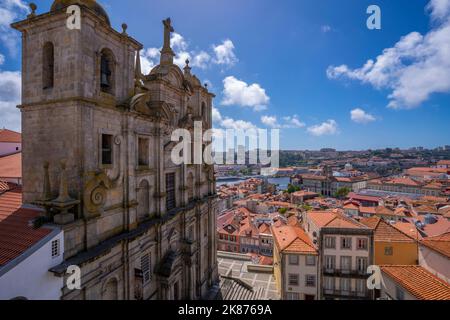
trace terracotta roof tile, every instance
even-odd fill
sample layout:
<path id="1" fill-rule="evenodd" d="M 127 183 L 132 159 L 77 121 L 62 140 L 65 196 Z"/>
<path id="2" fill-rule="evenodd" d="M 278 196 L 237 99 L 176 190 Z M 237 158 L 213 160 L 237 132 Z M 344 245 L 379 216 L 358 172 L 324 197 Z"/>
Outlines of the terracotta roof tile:
<path id="1" fill-rule="evenodd" d="M 289 253 L 308 254 L 312 254 L 317 255 L 318 253 L 310 239 L 303 229 L 299 227 L 289 226 L 283 226 L 281 227 L 274 227 L 272 231 L 275 241 L 275 243 L 280 251 Z"/>
<path id="2" fill-rule="evenodd" d="M 386 222 L 382 219 L 378 217 L 373 217 L 369 218 L 365 218 L 360 220 L 361 223 L 374 230 L 374 240 L 381 242 L 409 242 L 413 243 L 415 240 L 408 235 L 404 233 L 390 224 Z"/>
<path id="3" fill-rule="evenodd" d="M 382 271 L 419 300 L 450 300 L 450 286 L 446 283 L 423 268 L 419 266 L 381 266 Z"/>
<path id="4" fill-rule="evenodd" d="M 19 256 L 47 235 L 51 233 L 51 230 L 46 228 L 34 229 L 29 224 L 30 221 L 39 216 L 40 212 L 36 210 L 22 208 L 22 197 L 21 190 L 13 190 L 0 195 L 0 266 L 4 265 Z"/>
<path id="5" fill-rule="evenodd" d="M 435 237 L 431 237 L 423 239 L 420 243 L 450 258 L 450 232 L 443 235 Z"/>
<path id="6" fill-rule="evenodd" d="M 21 133 L 16 132 L 11 130 L 5 129 L 0 129 L 0 142 L 15 143 L 21 143 Z"/>
<path id="7" fill-rule="evenodd" d="M 3 157 L 0 158 L 0 177 L 7 178 L 21 178 L 22 176 L 22 155 L 21 153 L 17 153 L 15 154 Z"/>
<path id="8" fill-rule="evenodd" d="M 320 228 L 337 228 L 358 229 L 362 229 L 360 228 L 366 229 L 367 227 L 350 218 L 336 211 L 312 211 L 307 213 L 308 217 Z"/>

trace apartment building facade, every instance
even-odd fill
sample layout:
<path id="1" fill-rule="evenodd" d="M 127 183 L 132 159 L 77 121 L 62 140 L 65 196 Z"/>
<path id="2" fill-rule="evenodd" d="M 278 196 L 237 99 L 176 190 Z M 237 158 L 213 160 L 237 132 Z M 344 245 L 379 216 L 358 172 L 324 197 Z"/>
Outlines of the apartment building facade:
<path id="1" fill-rule="evenodd" d="M 274 238 L 274 272 L 278 291 L 280 292 L 283 300 L 318 300 L 320 296 L 319 269 L 319 254 L 308 235 L 302 228 L 294 226 L 283 226 L 281 227 L 273 227 L 272 230 Z"/>
<path id="2" fill-rule="evenodd" d="M 303 224 L 305 230 L 311 238 L 319 253 L 319 276 L 320 288 L 319 293 L 320 299 L 331 300 L 349 299 L 362 300 L 371 300 L 371 295 L 367 288 L 367 278 L 368 280 L 367 268 L 373 264 L 373 231 L 366 226 L 352 219 L 345 216 L 342 212 L 336 210 L 332 212 L 310 212 L 304 215 Z"/>

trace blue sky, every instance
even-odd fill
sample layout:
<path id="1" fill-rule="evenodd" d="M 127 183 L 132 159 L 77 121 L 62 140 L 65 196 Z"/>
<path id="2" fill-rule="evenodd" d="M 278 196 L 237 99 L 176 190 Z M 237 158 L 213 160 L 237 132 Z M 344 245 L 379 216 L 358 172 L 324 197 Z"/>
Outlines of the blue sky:
<path id="1" fill-rule="evenodd" d="M 281 128 L 281 149 L 316 149 L 331 147 L 341 150 L 393 147 L 406 148 L 416 146 L 433 147 L 450 144 L 450 0 L 324 0 L 320 1 L 304 0 L 213 0 L 136 0 L 130 1 L 102 0 L 114 27 L 119 30 L 123 22 L 128 23 L 128 33 L 143 43 L 146 49 L 142 54 L 144 68 L 149 70 L 158 59 L 156 50 L 162 46 L 162 18 L 171 17 L 176 33 L 172 41 L 180 63 L 189 57 L 195 74 L 216 94 L 214 115 L 216 128 Z M 20 34 L 8 31 L 8 38 L 0 36 L 0 96 L 0 126 L 20 129 L 19 114 L 13 107 L 18 92 L 17 85 L 20 74 Z M 0 0 L 0 31 L 4 31 L 7 19 L 23 17 L 26 13 L 20 0 Z M 381 8 L 382 30 L 370 30 L 366 27 L 367 7 L 375 3 Z M 51 1 L 36 1 L 38 14 L 48 11 Z"/>

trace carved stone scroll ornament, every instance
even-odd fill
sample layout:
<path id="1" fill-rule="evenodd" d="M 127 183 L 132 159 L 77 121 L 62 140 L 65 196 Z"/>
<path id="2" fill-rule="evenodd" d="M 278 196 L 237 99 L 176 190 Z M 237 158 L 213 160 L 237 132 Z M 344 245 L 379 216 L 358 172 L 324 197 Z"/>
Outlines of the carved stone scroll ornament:
<path id="1" fill-rule="evenodd" d="M 122 137 L 118 135 L 114 137 L 114 144 L 118 146 L 117 150 L 115 153 L 115 165 L 113 177 L 109 177 L 105 171 L 101 171 L 88 173 L 88 179 L 85 185 L 83 199 L 85 208 L 87 209 L 87 213 L 85 213 L 85 218 L 92 218 L 100 215 L 102 209 L 106 203 L 108 194 L 108 190 L 116 188 L 122 184 L 123 178 L 123 171 L 121 157 L 120 147 L 122 143 Z"/>
<path id="2" fill-rule="evenodd" d="M 114 169 L 113 176 L 109 177 L 114 188 L 115 187 L 119 186 L 122 184 L 124 171 L 122 163 L 121 150 L 122 140 L 122 136 L 120 135 L 116 135 L 113 140 L 114 144 L 118 147 L 115 149 L 117 149 L 114 153 L 115 160 L 114 161 L 115 164 Z"/>
<path id="3" fill-rule="evenodd" d="M 107 191 L 112 188 L 112 181 L 105 173 L 101 172 L 102 173 L 93 173 L 88 181 L 85 186 L 84 199 L 84 205 L 87 210 L 88 214 L 85 214 L 85 218 L 91 218 L 97 216 L 101 214 L 101 210 L 105 204 L 107 199 Z"/>

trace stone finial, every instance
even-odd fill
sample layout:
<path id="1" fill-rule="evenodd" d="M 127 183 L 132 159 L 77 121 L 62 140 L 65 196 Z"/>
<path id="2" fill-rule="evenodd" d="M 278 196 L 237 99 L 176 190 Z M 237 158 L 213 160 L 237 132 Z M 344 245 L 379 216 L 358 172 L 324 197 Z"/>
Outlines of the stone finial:
<path id="1" fill-rule="evenodd" d="M 42 200 L 44 201 L 48 201 L 52 200 L 51 188 L 49 176 L 49 162 L 46 161 L 44 164 L 43 169 L 44 167 L 44 180 L 43 185 Z"/>
<path id="2" fill-rule="evenodd" d="M 189 59 L 186 59 L 185 64 L 186 62 L 185 68 L 184 66 L 184 71 L 185 75 L 190 75 L 191 67 L 189 65 L 190 62 Z"/>
<path id="3" fill-rule="evenodd" d="M 204 86 L 207 90 L 208 87 L 208 83 L 204 83 Z"/>
<path id="4" fill-rule="evenodd" d="M 70 202 L 74 200 L 69 196 L 68 191 L 68 184 L 66 170 L 66 161 L 62 159 L 61 164 L 60 184 L 59 187 L 59 195 L 55 202 L 62 203 Z"/>
<path id="5" fill-rule="evenodd" d="M 26 17 L 31 18 L 36 16 L 37 5 L 34 3 L 30 3 L 29 6 L 31 10 L 31 13 Z"/>
<path id="6" fill-rule="evenodd" d="M 127 35 L 127 33 L 128 25 L 125 23 L 123 23 L 122 26 L 122 33 L 123 35 Z"/>
<path id="7" fill-rule="evenodd" d="M 142 77 L 141 65 L 140 54 L 140 50 L 137 50 L 136 54 L 135 69 L 135 81 L 139 82 Z"/>

